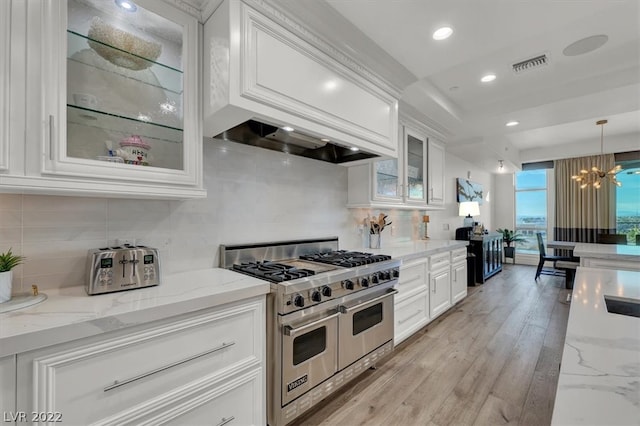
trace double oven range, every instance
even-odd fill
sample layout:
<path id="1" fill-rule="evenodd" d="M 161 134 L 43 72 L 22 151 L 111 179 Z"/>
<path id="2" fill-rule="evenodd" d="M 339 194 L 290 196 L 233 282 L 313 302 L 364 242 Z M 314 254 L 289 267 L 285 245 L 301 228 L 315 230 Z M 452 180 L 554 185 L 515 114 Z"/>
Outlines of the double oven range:
<path id="1" fill-rule="evenodd" d="M 325 239 L 290 241 L 260 244 L 221 246 L 221 266 L 272 282 L 271 291 L 267 298 L 267 414 L 269 426 L 281 426 L 289 423 L 392 351 L 394 327 L 393 310 L 394 286 L 398 281 L 400 261 L 382 255 L 338 250 L 338 238 L 334 237 Z"/>

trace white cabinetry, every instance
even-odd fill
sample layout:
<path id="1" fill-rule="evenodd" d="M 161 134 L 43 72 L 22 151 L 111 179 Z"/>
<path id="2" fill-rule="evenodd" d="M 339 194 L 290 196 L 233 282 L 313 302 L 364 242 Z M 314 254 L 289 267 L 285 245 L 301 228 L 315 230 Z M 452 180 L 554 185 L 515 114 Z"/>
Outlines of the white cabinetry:
<path id="1" fill-rule="evenodd" d="M 195 423 L 217 424 L 233 419 L 240 424 L 262 424 L 266 423 L 264 363 L 265 338 L 264 321 L 265 310 L 264 297 L 227 305 L 193 315 L 184 315 L 175 320 L 114 337 L 94 338 L 25 353 L 17 355 L 18 411 L 61 413 L 66 424 L 155 424 L 167 422 L 176 424 Z"/>
<path id="2" fill-rule="evenodd" d="M 441 209 L 444 205 L 444 149 L 440 144 L 431 141 L 429 134 L 415 123 L 409 124 L 401 122 L 400 135 L 401 142 L 398 159 L 389 159 L 351 166 L 348 171 L 348 208 L 387 208 L 410 209 Z"/>
<path id="3" fill-rule="evenodd" d="M 466 248 L 451 251 L 451 293 L 452 305 L 463 299 L 467 294 L 467 261 L 466 263 L 467 252 Z"/>
<path id="4" fill-rule="evenodd" d="M 444 169 L 445 171 L 445 150 L 443 146 L 432 139 L 429 139 L 428 148 L 428 203 L 431 206 L 444 206 L 445 188 Z"/>
<path id="5" fill-rule="evenodd" d="M 9 413 L 16 414 L 16 355 L 0 358 L 0 411 L 5 414 L 3 420 L 6 421 Z"/>
<path id="6" fill-rule="evenodd" d="M 8 169 L 9 142 L 10 138 L 9 128 L 10 118 L 10 77 L 11 27 L 10 23 L 11 15 L 11 1 L 2 1 L 0 4 L 0 49 L 3 53 L 0 56 L 0 173 Z"/>
<path id="7" fill-rule="evenodd" d="M 452 305 L 451 298 L 451 281 L 450 258 L 450 253 L 446 252 L 430 256 L 429 261 L 429 276 L 430 298 L 430 316 L 432 320 L 444 312 Z"/>
<path id="8" fill-rule="evenodd" d="M 403 264 L 400 268 L 400 276 L 396 288 L 398 292 L 395 298 L 395 310 L 394 345 L 398 344 L 406 339 L 461 300 L 467 295 L 467 271 L 466 260 L 467 252 L 466 247 L 439 253 Z"/>
<path id="9" fill-rule="evenodd" d="M 10 134 L 20 136 L 11 140 L 8 172 L 0 173 L 0 190 L 56 194 L 148 198 L 190 198 L 207 196 L 202 187 L 202 132 L 198 82 L 200 66 L 199 24 L 196 18 L 168 3 L 148 0 L 138 0 L 136 13 L 123 12 L 114 2 L 89 3 L 77 0 L 26 0 L 11 3 L 12 36 L 19 51 L 12 51 L 12 103 L 22 104 L 29 114 L 11 121 L 24 129 L 12 129 Z M 6 147 L 0 141 L 0 168 Z"/>
<path id="10" fill-rule="evenodd" d="M 228 129 L 248 120 L 255 119 L 275 125 L 287 125 L 311 135 L 325 137 L 338 144 L 357 147 L 365 151 L 392 157 L 397 156 L 398 101 L 395 97 L 328 54 L 330 47 L 321 50 L 317 45 L 322 43 L 319 39 L 284 17 L 266 2 L 250 0 L 240 1 L 225 0 L 204 25 L 204 135 L 213 137 Z"/>
<path id="11" fill-rule="evenodd" d="M 400 268 L 400 274 L 399 281 L 396 287 L 398 293 L 394 300 L 395 307 L 394 316 L 394 344 L 397 345 L 429 322 L 429 289 L 427 275 L 427 259 L 422 259 L 404 264 Z"/>

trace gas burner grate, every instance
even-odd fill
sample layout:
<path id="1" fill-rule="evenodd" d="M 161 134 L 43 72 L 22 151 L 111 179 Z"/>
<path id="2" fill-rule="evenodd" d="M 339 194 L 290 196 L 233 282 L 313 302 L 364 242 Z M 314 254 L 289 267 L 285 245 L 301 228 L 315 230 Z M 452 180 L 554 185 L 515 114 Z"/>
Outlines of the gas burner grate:
<path id="1" fill-rule="evenodd" d="M 233 269 L 240 272 L 256 277 L 265 279 L 274 282 L 282 282 L 314 275 L 314 271 L 308 269 L 296 268 L 292 266 L 269 261 L 264 261 L 262 262 L 251 262 L 233 265 Z"/>
<path id="2" fill-rule="evenodd" d="M 344 267 L 355 267 L 378 262 L 386 261 L 391 259 L 391 256 L 385 255 L 359 252 L 342 250 L 323 253 L 318 253 L 301 256 L 299 257 L 304 260 L 313 261 Z"/>

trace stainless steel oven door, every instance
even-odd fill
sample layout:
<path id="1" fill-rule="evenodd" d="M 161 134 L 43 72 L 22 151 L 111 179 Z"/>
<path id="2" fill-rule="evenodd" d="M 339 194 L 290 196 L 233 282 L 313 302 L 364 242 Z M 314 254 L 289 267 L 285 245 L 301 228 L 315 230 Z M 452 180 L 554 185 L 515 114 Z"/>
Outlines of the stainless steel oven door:
<path id="1" fill-rule="evenodd" d="M 341 315 L 339 319 L 339 354 L 338 369 L 342 370 L 360 358 L 394 338 L 394 312 L 393 295 L 398 291 L 393 289 L 387 289 L 383 294 L 377 293 L 373 295 L 368 299 L 355 301 L 351 304 L 344 304 L 340 306 Z"/>
<path id="2" fill-rule="evenodd" d="M 324 315 L 309 322 L 303 323 L 294 323 L 282 326 L 282 405 L 286 404 L 314 387 L 336 373 L 337 367 L 338 321 L 339 313 L 334 310 L 330 315 Z"/>

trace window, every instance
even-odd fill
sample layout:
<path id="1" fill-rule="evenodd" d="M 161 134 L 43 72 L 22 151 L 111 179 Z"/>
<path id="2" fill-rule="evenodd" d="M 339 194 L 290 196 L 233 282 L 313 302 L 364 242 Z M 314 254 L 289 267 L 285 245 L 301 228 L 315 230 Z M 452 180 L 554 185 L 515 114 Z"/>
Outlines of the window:
<path id="1" fill-rule="evenodd" d="M 541 232 L 546 244 L 547 222 L 547 187 L 548 181 L 546 169 L 539 169 L 519 172 L 516 173 L 515 198 L 515 206 L 516 220 L 515 230 L 527 239 L 525 241 L 516 243 L 516 252 L 521 253 L 538 254 L 538 247 L 536 233 Z"/>
<path id="2" fill-rule="evenodd" d="M 623 186 L 616 188 L 616 226 L 618 234 L 626 234 L 627 238 L 628 244 L 636 244 L 636 236 L 640 235 L 640 177 L 638 173 L 640 173 L 640 167 L 631 168 L 627 168 L 621 163 L 625 169 L 616 176 Z"/>

